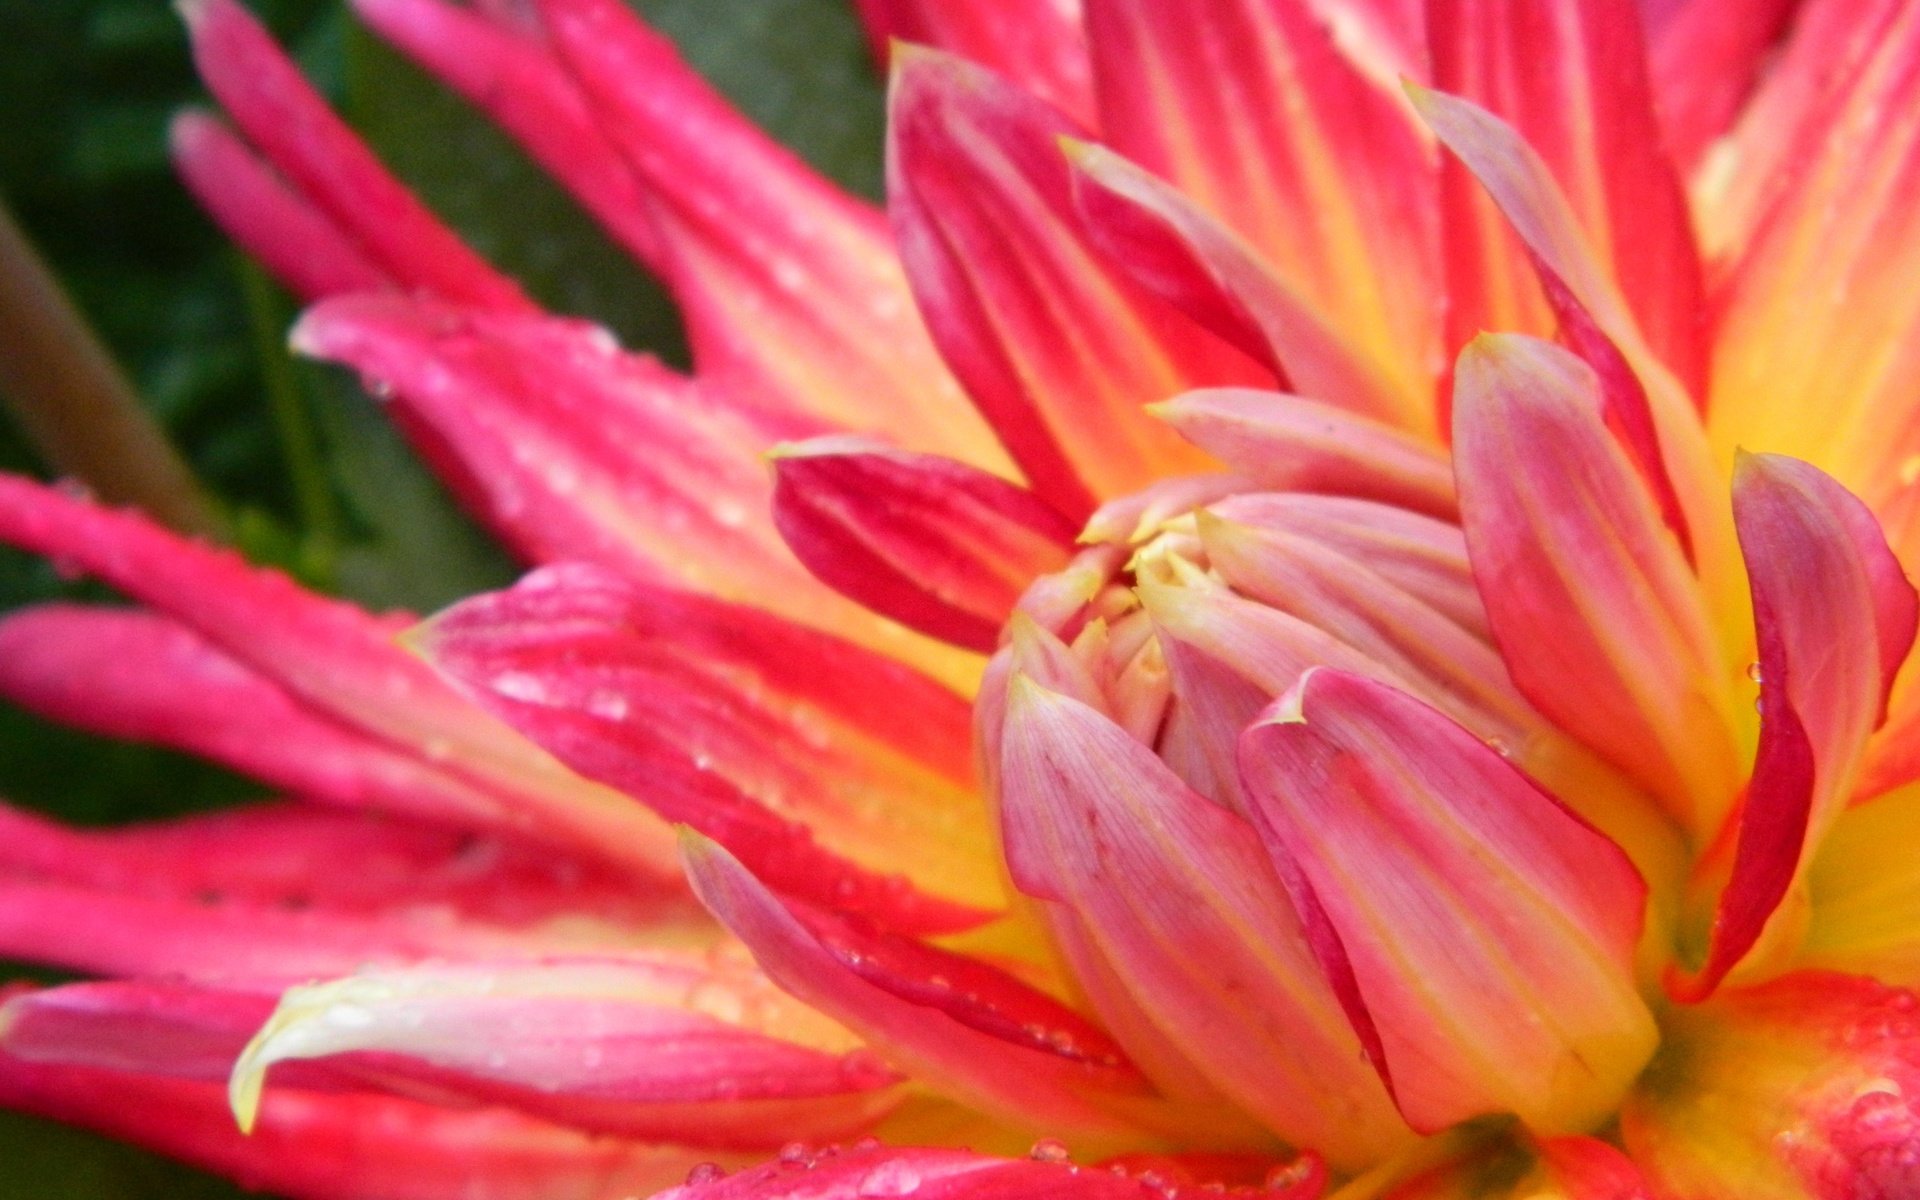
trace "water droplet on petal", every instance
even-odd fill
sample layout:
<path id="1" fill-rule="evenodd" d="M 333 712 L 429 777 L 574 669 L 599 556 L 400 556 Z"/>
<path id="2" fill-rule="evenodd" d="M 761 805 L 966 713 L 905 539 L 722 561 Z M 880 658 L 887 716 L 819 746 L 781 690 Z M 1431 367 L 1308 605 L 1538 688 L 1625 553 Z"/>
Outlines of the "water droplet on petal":
<path id="1" fill-rule="evenodd" d="M 717 1182 L 726 1177 L 726 1171 L 715 1162 L 703 1162 L 691 1167 L 684 1182 L 689 1186 L 699 1186 Z"/>
<path id="2" fill-rule="evenodd" d="M 1763 683 L 1763 670 L 1760 661 L 1749 662 L 1745 672 L 1748 679 L 1756 684 Z"/>
<path id="3" fill-rule="evenodd" d="M 1046 1138 L 1034 1142 L 1029 1151 L 1029 1157 L 1035 1161 L 1051 1163 L 1065 1163 L 1071 1155 L 1068 1148 L 1060 1139 Z"/>

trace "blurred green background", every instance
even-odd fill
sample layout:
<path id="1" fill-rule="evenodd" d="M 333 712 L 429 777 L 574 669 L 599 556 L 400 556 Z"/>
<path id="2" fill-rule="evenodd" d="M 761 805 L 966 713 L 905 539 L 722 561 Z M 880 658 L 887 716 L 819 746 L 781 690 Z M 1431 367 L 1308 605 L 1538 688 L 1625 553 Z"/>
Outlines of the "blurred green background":
<path id="1" fill-rule="evenodd" d="M 165 123 L 180 106 L 203 102 L 179 24 L 166 0 L 0 0 L 0 193 L 233 522 L 236 540 L 255 558 L 280 564 L 315 585 L 374 605 L 432 609 L 455 597 L 507 582 L 516 569 L 457 511 L 344 374 L 289 359 L 282 345 L 295 305 L 220 237 L 171 176 L 165 154 Z M 469 111 L 355 26 L 340 0 L 247 0 L 389 164 L 470 240 L 557 310 L 602 320 L 632 344 L 680 361 L 685 355 L 670 304 L 515 149 Z M 744 109 L 834 178 L 871 197 L 879 191 L 883 96 L 859 32 L 841 0 L 635 0 Z M 260 794 L 252 784 L 167 752 L 99 741 L 0 709 L 0 797 L 83 824 L 124 822 L 239 802 Z M 195 1200 L 244 1194 L 232 1186 L 127 1147 L 29 1118 L 0 1113 L 0 1200 Z M 37 560 L 0 550 L 0 608 L 83 591 Z M 10 421 L 0 417 L 0 468 L 44 475 L 46 470 Z M 7 976 L 55 977 L 21 964 L 0 964 Z"/>

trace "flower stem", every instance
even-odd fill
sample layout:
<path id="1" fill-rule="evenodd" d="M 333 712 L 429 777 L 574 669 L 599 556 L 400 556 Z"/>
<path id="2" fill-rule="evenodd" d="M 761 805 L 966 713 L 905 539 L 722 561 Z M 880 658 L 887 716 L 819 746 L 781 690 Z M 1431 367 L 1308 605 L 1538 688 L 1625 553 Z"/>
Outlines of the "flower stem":
<path id="1" fill-rule="evenodd" d="M 8 211 L 0 203 L 0 397 L 32 445 L 52 469 L 78 479 L 106 501 L 136 505 L 176 529 L 201 534 L 219 533 L 222 522 L 192 472 L 141 404 L 130 383 L 67 296 Z"/>

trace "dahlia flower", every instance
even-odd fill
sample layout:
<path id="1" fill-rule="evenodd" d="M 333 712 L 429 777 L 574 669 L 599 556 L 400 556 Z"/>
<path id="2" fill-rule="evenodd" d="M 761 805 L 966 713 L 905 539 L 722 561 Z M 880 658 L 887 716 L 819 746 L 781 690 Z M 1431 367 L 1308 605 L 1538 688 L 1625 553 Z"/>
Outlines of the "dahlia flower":
<path id="1" fill-rule="evenodd" d="M 415 201 L 332 114 L 235 0 L 184 4 L 202 74 L 228 116 L 182 116 L 174 148 L 187 182 L 235 238 L 308 302 L 293 346 L 358 372 L 423 454 L 534 573 L 428 619 L 360 611 L 129 513 L 18 478 L 0 482 L 0 538 L 100 578 L 135 605 L 31 608 L 0 622 L 0 693 L 40 714 L 194 751 L 269 781 L 286 801 L 148 827 L 82 833 L 10 811 L 0 843 L 0 950 L 98 978 L 11 994 L 0 1017 L 0 1101 L 106 1130 L 297 1197 L 1066 1198 L 1253 1192 L 1285 1197 L 1920 1197 L 1920 686 L 1912 679 L 1920 460 L 1920 1 L 1899 0 L 860 0 L 891 81 L 885 214 L 838 192 L 740 118 L 618 0 L 355 0 L 364 21 L 492 117 L 675 292 L 694 348 L 690 377 L 536 305 Z"/>

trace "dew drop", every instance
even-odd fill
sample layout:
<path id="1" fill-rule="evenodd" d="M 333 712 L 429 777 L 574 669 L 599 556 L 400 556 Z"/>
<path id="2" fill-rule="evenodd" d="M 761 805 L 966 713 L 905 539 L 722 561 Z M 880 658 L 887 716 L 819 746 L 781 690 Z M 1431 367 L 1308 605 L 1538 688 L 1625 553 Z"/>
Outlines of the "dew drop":
<path id="1" fill-rule="evenodd" d="M 1749 663 L 1745 672 L 1747 679 L 1756 684 L 1763 684 L 1763 671 L 1761 662 L 1755 661 Z"/>
<path id="2" fill-rule="evenodd" d="M 714 1183 L 726 1177 L 726 1171 L 715 1162 L 703 1162 L 695 1165 L 689 1170 L 685 1181 L 688 1186 L 700 1186 Z"/>
<path id="3" fill-rule="evenodd" d="M 795 1141 L 783 1145 L 778 1152 L 778 1161 L 784 1164 L 795 1165 L 807 1163 L 809 1156 L 808 1146 L 802 1142 Z"/>
<path id="4" fill-rule="evenodd" d="M 1029 1151 L 1029 1157 L 1035 1161 L 1050 1163 L 1064 1163 L 1070 1158 L 1070 1151 L 1062 1141 L 1052 1138 L 1045 1138 L 1034 1142 Z"/>

